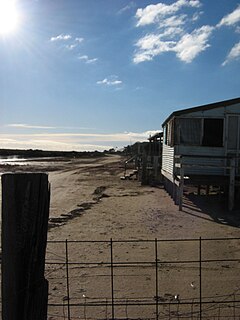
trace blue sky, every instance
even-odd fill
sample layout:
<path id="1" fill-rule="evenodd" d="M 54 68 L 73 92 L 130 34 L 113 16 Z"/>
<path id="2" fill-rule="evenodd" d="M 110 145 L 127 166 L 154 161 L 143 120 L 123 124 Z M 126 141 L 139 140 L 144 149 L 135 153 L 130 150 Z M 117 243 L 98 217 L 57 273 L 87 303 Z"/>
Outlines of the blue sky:
<path id="1" fill-rule="evenodd" d="M 171 0 L 153 1 L 137 0 L 133 1 L 113 0 L 0 0 L 0 148 L 25 148 L 55 150 L 100 150 L 123 146 L 146 139 L 150 133 L 161 130 L 161 124 L 169 114 L 176 110 L 239 97 L 240 87 L 240 0 Z M 1 30 L 1 3 L 13 1 L 16 19 L 14 28 L 8 32 Z"/>

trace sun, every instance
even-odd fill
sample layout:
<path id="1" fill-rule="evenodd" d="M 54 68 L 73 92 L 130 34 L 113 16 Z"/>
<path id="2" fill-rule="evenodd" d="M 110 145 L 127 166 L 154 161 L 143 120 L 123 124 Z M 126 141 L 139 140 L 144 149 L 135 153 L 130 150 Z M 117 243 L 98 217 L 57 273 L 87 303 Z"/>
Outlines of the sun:
<path id="1" fill-rule="evenodd" d="M 0 0 L 0 33 L 1 35 L 5 35 L 14 32 L 16 29 L 19 21 L 19 17 L 16 6 L 16 1 L 14 0 Z"/>

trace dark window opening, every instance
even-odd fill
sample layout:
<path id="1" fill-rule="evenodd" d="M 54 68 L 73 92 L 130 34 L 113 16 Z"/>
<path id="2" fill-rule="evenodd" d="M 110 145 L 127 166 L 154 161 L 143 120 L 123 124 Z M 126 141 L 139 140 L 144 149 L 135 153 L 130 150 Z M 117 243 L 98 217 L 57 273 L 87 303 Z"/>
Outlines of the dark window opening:
<path id="1" fill-rule="evenodd" d="M 222 147 L 223 145 L 223 119 L 204 119 L 204 127 L 202 144 L 203 146 L 218 147 Z"/>

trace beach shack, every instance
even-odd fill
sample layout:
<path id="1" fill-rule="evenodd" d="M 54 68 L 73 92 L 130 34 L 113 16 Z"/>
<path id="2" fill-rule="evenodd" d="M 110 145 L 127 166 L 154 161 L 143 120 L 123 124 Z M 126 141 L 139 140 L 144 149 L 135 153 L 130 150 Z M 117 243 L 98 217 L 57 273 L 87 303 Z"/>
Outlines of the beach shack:
<path id="1" fill-rule="evenodd" d="M 126 147 L 126 152 L 130 157 L 125 161 L 124 166 L 124 175 L 120 178 L 123 180 L 130 179 L 135 176 L 144 186 L 149 184 L 154 185 L 162 183 L 161 176 L 162 145 L 163 134 L 162 132 L 158 132 L 149 137 L 148 141 L 142 142 L 136 142 L 134 145 Z"/>
<path id="2" fill-rule="evenodd" d="M 182 202 L 183 186 L 187 184 L 200 186 L 204 185 L 208 187 L 214 185 L 222 186 L 228 189 L 229 197 L 229 209 L 232 210 L 234 205 L 234 192 L 239 183 L 240 177 L 239 162 L 240 156 L 240 98 L 233 99 L 181 110 L 173 112 L 162 124 L 163 130 L 162 168 L 161 172 L 163 177 L 165 187 L 179 205 L 179 209 L 182 210 Z"/>
<path id="3" fill-rule="evenodd" d="M 152 184 L 150 185 L 158 184 L 162 182 L 161 175 L 161 170 L 162 152 L 162 148 L 163 132 L 158 132 L 153 135 L 151 135 L 148 139 L 149 143 L 147 144 L 147 148 L 145 148 L 145 151 L 142 156 L 142 177 L 141 175 L 142 184 Z"/>

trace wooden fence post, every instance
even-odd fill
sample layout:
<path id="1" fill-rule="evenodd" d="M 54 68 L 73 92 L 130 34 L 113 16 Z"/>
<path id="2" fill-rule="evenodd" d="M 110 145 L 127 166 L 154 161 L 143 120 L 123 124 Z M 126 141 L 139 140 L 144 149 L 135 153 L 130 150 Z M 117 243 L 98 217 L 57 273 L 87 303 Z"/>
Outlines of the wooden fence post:
<path id="1" fill-rule="evenodd" d="M 45 257 L 49 211 L 50 191 L 47 174 L 41 173 L 12 173 L 2 175 L 2 320 L 47 320 L 48 282 L 44 277 L 45 261 Z"/>
<path id="2" fill-rule="evenodd" d="M 231 158 L 230 163 L 230 168 L 229 185 L 229 192 L 228 207 L 229 211 L 232 211 L 234 207 L 235 189 L 235 158 Z"/>
<path id="3" fill-rule="evenodd" d="M 150 182 L 149 181 L 148 179 L 149 179 L 147 171 L 147 157 L 145 153 L 142 156 L 142 172 L 141 183 L 142 185 L 146 185 Z"/>
<path id="4" fill-rule="evenodd" d="M 181 160 L 180 173 L 179 189 L 179 198 L 178 202 L 179 206 L 179 211 L 182 211 L 183 199 L 184 183 L 184 170 L 182 161 Z"/>

